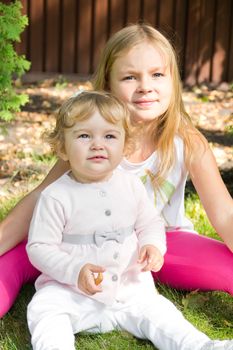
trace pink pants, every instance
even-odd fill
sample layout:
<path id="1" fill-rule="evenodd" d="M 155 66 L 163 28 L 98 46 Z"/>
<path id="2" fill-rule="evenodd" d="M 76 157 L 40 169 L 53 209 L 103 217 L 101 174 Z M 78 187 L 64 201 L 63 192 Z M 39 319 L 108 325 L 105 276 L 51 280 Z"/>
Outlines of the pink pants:
<path id="1" fill-rule="evenodd" d="M 167 252 L 165 255 L 165 262 L 162 269 L 157 273 L 152 273 L 155 280 L 157 280 L 174 288 L 188 290 L 194 290 L 198 289 L 202 291 L 208 291 L 213 290 L 226 292 L 233 295 L 233 254 L 222 242 L 193 233 L 181 231 L 174 231 L 172 232 L 167 232 Z"/>
<path id="2" fill-rule="evenodd" d="M 199 289 L 204 291 L 211 290 L 217 290 L 227 292 L 233 296 L 233 255 L 227 247 L 221 242 L 199 235 L 188 232 L 175 231 L 167 233 L 167 239 L 168 249 L 165 258 L 165 264 L 159 273 L 153 273 L 154 279 L 178 289 L 191 290 Z M 7 253 L 0 257 L 0 317 L 4 316 L 12 306 L 23 284 L 34 281 L 39 273 L 29 262 L 25 249 L 26 241 L 25 240 Z"/>

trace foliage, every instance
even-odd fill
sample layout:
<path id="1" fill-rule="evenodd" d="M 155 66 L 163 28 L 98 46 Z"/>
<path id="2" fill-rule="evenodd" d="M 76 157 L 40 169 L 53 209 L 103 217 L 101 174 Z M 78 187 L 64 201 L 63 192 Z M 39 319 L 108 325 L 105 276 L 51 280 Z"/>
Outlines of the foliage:
<path id="1" fill-rule="evenodd" d="M 216 239 L 220 239 L 220 238 L 217 234 L 214 229 L 211 225 L 206 214 L 201 202 L 197 194 L 195 193 L 189 193 L 186 198 L 185 203 L 185 208 L 186 214 L 190 219 L 194 225 L 195 230 L 200 233 L 204 234 L 209 237 L 215 238 Z"/>
<path id="2" fill-rule="evenodd" d="M 7 120 L 11 120 L 13 117 L 13 112 L 19 111 L 21 106 L 28 102 L 28 98 L 26 94 L 18 94 L 14 91 L 13 84 L 13 76 L 20 77 L 24 72 L 30 68 L 30 62 L 26 60 L 24 55 L 18 56 L 14 47 L 14 43 L 20 41 L 20 35 L 28 23 L 27 16 L 21 14 L 21 10 L 22 6 L 20 1 L 17 0 L 7 5 L 0 2 L 0 119 Z"/>

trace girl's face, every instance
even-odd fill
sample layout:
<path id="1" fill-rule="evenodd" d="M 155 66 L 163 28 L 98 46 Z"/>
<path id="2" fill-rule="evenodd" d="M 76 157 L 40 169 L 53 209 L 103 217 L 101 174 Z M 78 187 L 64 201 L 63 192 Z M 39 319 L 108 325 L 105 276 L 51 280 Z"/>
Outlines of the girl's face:
<path id="1" fill-rule="evenodd" d="M 113 171 L 121 161 L 123 155 L 125 135 L 124 129 L 121 123 L 117 124 L 108 123 L 97 110 L 89 119 L 77 122 L 73 127 L 65 130 L 65 152 L 60 154 L 61 158 L 64 160 L 69 160 L 74 178 L 78 181 L 84 183 L 104 181 L 111 177 Z"/>
<path id="2" fill-rule="evenodd" d="M 167 110 L 171 99 L 172 89 L 172 80 L 169 67 L 168 69 L 165 64 L 164 60 L 159 50 L 158 50 L 151 44 L 145 41 L 137 45 L 115 60 L 110 73 L 110 91 L 117 97 L 126 103 L 131 115 L 131 120 L 137 122 L 149 122 L 161 115 Z"/>

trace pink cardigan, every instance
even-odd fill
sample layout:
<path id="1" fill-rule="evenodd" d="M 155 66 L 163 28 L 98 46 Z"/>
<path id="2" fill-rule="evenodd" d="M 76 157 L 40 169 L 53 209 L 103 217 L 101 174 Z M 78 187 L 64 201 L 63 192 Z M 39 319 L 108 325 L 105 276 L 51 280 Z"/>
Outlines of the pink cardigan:
<path id="1" fill-rule="evenodd" d="M 137 291 L 145 293 L 145 286 L 148 292 L 154 292 L 154 284 L 150 272 L 140 273 L 141 267 L 137 262 L 139 248 L 147 244 L 155 245 L 164 254 L 166 250 L 164 223 L 153 205 L 148 198 L 145 188 L 137 177 L 120 170 L 116 170 L 108 182 L 99 182 L 88 184 L 82 184 L 71 179 L 68 173 L 61 177 L 43 191 L 37 203 L 30 228 L 27 249 L 30 260 L 42 273 L 36 281 L 37 290 L 48 283 L 61 283 L 81 293 L 77 286 L 79 272 L 84 264 L 89 263 L 100 265 L 106 268 L 102 284 L 103 292 L 95 294 L 92 298 L 111 305 L 115 300 L 125 300 Z M 107 240 L 99 247 L 95 243 L 83 244 L 75 244 L 64 242 L 64 236 L 71 235 L 93 235 L 96 231 L 107 232 L 132 227 L 132 234 L 126 236 L 123 242 L 119 243 L 114 240 Z"/>

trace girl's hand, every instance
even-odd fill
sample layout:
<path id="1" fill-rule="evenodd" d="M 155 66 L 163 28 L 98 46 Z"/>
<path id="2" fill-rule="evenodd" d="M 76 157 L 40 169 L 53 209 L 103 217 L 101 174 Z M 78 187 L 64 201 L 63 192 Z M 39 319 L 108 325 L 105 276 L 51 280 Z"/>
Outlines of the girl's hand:
<path id="1" fill-rule="evenodd" d="M 141 264 L 146 263 L 146 264 L 142 269 L 141 271 L 152 271 L 156 272 L 160 270 L 162 268 L 164 261 L 164 259 L 158 248 L 152 245 L 146 245 L 142 247 L 139 253 L 138 263 Z"/>
<path id="2" fill-rule="evenodd" d="M 86 294 L 89 295 L 93 295 L 97 293 L 102 291 L 101 285 L 100 284 L 96 285 L 96 278 L 99 273 L 103 274 L 102 273 L 106 270 L 103 267 L 91 264 L 90 265 L 89 263 L 84 265 L 80 271 L 78 279 L 78 288 Z"/>

